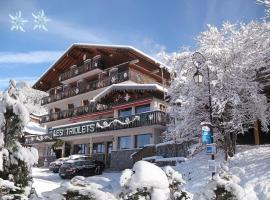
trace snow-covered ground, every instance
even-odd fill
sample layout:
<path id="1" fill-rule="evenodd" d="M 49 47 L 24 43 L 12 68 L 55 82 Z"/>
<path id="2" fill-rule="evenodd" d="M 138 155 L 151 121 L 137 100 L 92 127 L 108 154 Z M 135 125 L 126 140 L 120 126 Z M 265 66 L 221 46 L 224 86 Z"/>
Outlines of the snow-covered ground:
<path id="1" fill-rule="evenodd" d="M 33 181 L 34 179 L 33 185 L 39 197 L 41 197 L 41 194 L 44 192 L 52 191 L 53 190 L 59 187 L 60 187 L 61 183 L 66 182 L 68 181 L 66 180 L 64 180 L 59 177 L 58 173 L 53 173 L 48 170 L 48 168 L 34 168 L 32 169 L 33 177 Z"/>
<path id="2" fill-rule="evenodd" d="M 270 145 L 263 145 L 261 146 L 237 146 L 237 154 L 226 163 L 224 162 L 223 153 L 219 152 L 216 158 L 218 164 L 224 163 L 228 168 L 229 172 L 240 178 L 239 184 L 249 196 L 253 200 L 270 200 Z M 183 175 L 186 182 L 185 189 L 194 194 L 204 189 L 206 184 L 211 178 L 211 174 L 208 170 L 208 161 L 211 157 L 203 151 L 193 157 L 175 167 L 174 168 Z M 61 180 L 58 174 L 51 173 L 46 169 L 33 168 L 34 186 L 38 194 L 43 199 L 56 199 L 58 194 L 65 191 L 64 188 L 70 187 L 70 181 L 66 180 Z M 88 183 L 88 186 L 96 191 L 102 191 L 102 195 L 113 196 L 119 192 L 121 186 L 119 184 L 121 173 L 105 173 L 99 176 L 88 177 L 83 181 Z M 80 182 L 80 178 L 76 181 Z"/>
<path id="3" fill-rule="evenodd" d="M 229 160 L 229 165 L 231 169 L 235 169 L 237 167 L 241 169 L 240 173 L 237 169 L 234 173 L 241 179 L 240 184 L 245 190 L 247 194 L 255 196 L 251 199 L 256 200 L 270 200 L 270 145 L 263 145 L 261 146 L 239 146 L 238 149 L 240 152 L 234 157 Z"/>
<path id="4" fill-rule="evenodd" d="M 33 168 L 32 173 L 33 171 L 33 179 L 34 181 L 33 186 L 36 190 L 38 197 L 41 197 L 38 199 L 49 199 L 56 200 L 55 197 L 54 193 L 61 193 L 62 191 L 60 187 L 63 185 L 66 185 L 71 181 L 67 179 L 61 179 L 58 174 L 59 173 L 54 173 L 50 172 L 47 168 Z M 106 172 L 99 176 L 94 176 L 86 178 L 87 182 L 91 182 L 93 187 L 109 193 L 115 193 L 120 188 L 119 181 L 121 174 L 120 172 L 118 173 L 113 172 L 107 173 Z"/>
<path id="5" fill-rule="evenodd" d="M 240 182 L 239 184 L 245 191 L 247 195 L 252 195 L 252 200 L 270 200 L 270 145 L 253 146 L 243 145 L 238 145 L 237 148 L 237 153 L 234 157 L 230 158 L 227 164 L 224 161 L 224 157 L 223 153 L 220 153 L 216 156 L 217 164 L 224 163 L 228 166 L 230 172 L 240 178 Z M 211 157 L 204 152 L 200 152 L 199 154 L 185 162 L 175 167 L 183 176 L 186 181 L 185 189 L 193 194 L 202 190 L 203 190 L 206 184 L 211 178 L 211 174 L 208 170 L 208 161 Z"/>

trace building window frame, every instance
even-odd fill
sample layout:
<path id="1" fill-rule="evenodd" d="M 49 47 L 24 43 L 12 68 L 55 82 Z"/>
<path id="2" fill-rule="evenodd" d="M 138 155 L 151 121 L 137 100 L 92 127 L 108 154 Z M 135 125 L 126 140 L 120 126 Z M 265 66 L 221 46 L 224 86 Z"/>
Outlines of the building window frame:
<path id="1" fill-rule="evenodd" d="M 151 111 L 151 107 L 150 104 L 143 104 L 145 105 L 136 106 L 135 109 L 135 114 L 138 114 L 147 112 Z"/>
<path id="2" fill-rule="evenodd" d="M 74 152 L 74 150 L 72 151 L 76 154 L 86 154 L 87 144 L 74 144 L 74 148 L 73 146 L 74 149 L 77 148 L 79 149 L 78 152 Z"/>
<path id="3" fill-rule="evenodd" d="M 105 147 L 104 143 L 93 143 L 93 153 L 104 153 L 105 151 Z"/>
<path id="4" fill-rule="evenodd" d="M 135 148 L 142 148 L 146 145 L 147 145 L 151 144 L 151 140 L 152 134 L 150 133 L 143 133 L 145 134 L 141 134 L 135 135 Z M 140 141 L 139 140 L 140 137 L 144 137 L 147 136 L 149 137 L 147 138 L 149 141 L 142 143 L 144 144 L 139 144 Z"/>
<path id="5" fill-rule="evenodd" d="M 119 136 L 117 140 L 117 146 L 118 150 L 120 150 L 131 149 L 132 147 L 132 139 L 131 141 L 132 137 L 131 139 L 132 136 Z"/>
<path id="6" fill-rule="evenodd" d="M 127 108 L 118 110 L 118 116 L 121 117 L 128 117 L 132 115 L 132 107 Z"/>

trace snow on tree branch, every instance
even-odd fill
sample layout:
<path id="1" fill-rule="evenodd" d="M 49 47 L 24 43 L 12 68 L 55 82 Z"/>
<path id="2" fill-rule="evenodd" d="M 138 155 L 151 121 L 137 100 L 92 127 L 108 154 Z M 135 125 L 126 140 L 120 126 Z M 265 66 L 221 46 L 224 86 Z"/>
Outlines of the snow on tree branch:
<path id="1" fill-rule="evenodd" d="M 221 28 L 219 28 L 209 25 L 207 30 L 199 34 L 197 41 L 199 46 L 198 51 L 202 53 L 207 61 L 197 69 L 192 62 L 192 56 L 193 52 L 180 52 L 171 54 L 167 54 L 163 56 L 167 64 L 171 66 L 176 76 L 173 80 L 169 92 L 171 99 L 171 109 L 170 114 L 175 120 L 170 125 L 170 130 L 167 135 L 167 139 L 182 140 L 198 136 L 200 133 L 200 122 L 205 121 L 209 121 L 209 106 L 207 68 L 209 68 L 213 115 L 212 113 L 214 124 L 218 131 L 225 130 L 227 134 L 231 132 L 240 133 L 244 133 L 258 118 L 262 126 L 266 131 L 269 123 L 269 110 L 266 96 L 262 93 L 263 87 L 261 80 L 267 81 L 260 74 L 269 67 L 269 63 L 268 59 L 270 55 L 269 46 L 270 48 L 270 24 L 265 22 L 261 23 L 256 22 L 252 22 L 248 24 L 232 24 L 225 22 Z M 199 85 L 195 83 L 193 76 L 198 69 L 203 76 L 203 82 Z"/>

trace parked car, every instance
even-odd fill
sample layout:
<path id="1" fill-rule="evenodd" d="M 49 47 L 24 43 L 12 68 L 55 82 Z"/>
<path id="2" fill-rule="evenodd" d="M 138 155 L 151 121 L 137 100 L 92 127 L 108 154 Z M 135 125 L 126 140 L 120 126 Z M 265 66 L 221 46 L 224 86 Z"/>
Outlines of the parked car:
<path id="1" fill-rule="evenodd" d="M 55 173 L 56 173 L 60 170 L 59 169 L 63 163 L 69 159 L 68 157 L 62 157 L 64 158 L 60 158 L 55 161 L 50 163 L 49 168 L 49 170 Z"/>
<path id="2" fill-rule="evenodd" d="M 73 154 L 75 155 L 71 155 L 67 158 L 70 160 L 88 160 L 92 158 L 88 155 L 82 154 Z"/>
<path id="3" fill-rule="evenodd" d="M 59 170 L 59 176 L 62 178 L 72 178 L 75 176 L 85 176 L 98 175 L 102 174 L 103 171 L 105 167 L 104 163 L 100 162 L 101 161 L 89 160 L 68 160 L 62 164 Z"/>

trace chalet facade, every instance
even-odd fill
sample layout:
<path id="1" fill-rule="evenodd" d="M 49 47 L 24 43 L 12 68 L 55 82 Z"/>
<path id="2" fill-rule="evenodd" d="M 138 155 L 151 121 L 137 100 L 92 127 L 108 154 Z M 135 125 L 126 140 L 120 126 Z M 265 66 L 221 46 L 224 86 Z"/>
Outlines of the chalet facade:
<path id="1" fill-rule="evenodd" d="M 42 105 L 48 107 L 49 113 L 41 117 L 41 123 L 47 127 L 47 133 L 44 137 L 48 140 L 37 142 L 33 139 L 29 139 L 28 143 L 32 143 L 38 147 L 43 146 L 46 152 L 39 150 L 41 156 L 51 156 L 47 154 L 53 148 L 57 157 L 66 156 L 73 154 L 86 154 L 91 156 L 104 162 L 106 166 L 115 169 L 123 169 L 132 165 L 131 155 L 146 145 L 156 144 L 161 142 L 162 134 L 166 128 L 166 104 L 164 98 L 170 79 L 170 74 L 160 63 L 136 49 L 128 46 L 111 46 L 80 44 L 73 44 L 41 77 L 34 85 L 33 88 L 47 92 L 49 95 L 42 99 Z"/>

